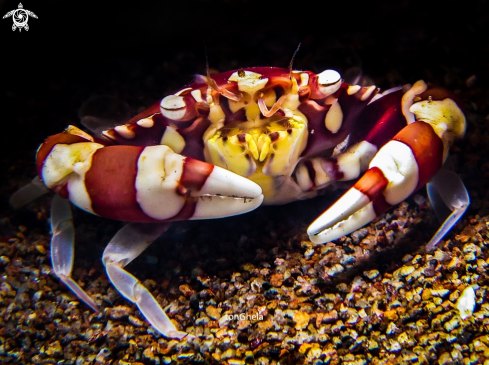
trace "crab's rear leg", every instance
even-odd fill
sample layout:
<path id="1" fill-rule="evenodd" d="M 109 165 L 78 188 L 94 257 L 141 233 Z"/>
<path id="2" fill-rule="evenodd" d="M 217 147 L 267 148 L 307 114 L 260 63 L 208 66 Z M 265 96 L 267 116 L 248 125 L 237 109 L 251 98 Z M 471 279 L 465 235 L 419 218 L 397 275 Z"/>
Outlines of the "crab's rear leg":
<path id="1" fill-rule="evenodd" d="M 51 227 L 52 231 L 51 248 L 51 258 L 54 271 L 56 275 L 64 283 L 82 300 L 95 311 L 99 313 L 99 307 L 89 295 L 71 278 L 74 256 L 74 229 L 71 209 L 69 201 L 56 194 L 53 199 L 51 210 Z"/>
<path id="2" fill-rule="evenodd" d="M 50 191 L 43 183 L 37 175 L 30 183 L 16 191 L 10 198 L 10 204 L 14 209 L 18 209 L 31 202 Z"/>
<path id="3" fill-rule="evenodd" d="M 426 248 L 428 252 L 435 248 L 440 241 L 457 222 L 465 212 L 470 204 L 470 197 L 463 183 L 458 175 L 453 171 L 443 167 L 431 180 L 427 185 L 427 189 L 430 201 L 439 220 L 443 222 L 438 230 L 428 244 Z"/>
<path id="4" fill-rule="evenodd" d="M 454 139 L 462 137 L 465 131 L 465 117 L 455 102 L 447 96 L 441 100 L 433 100 L 431 95 L 425 93 L 426 84 L 414 84 L 421 90 L 416 102 L 411 104 L 409 111 L 417 121 L 409 124 L 380 149 L 369 164 L 369 169 L 360 180 L 335 203 L 310 225 L 307 232 L 314 243 L 324 243 L 338 238 L 363 226 L 394 205 L 398 204 L 433 178 L 442 165 L 447 156 L 448 150 Z M 442 229 L 430 243 L 430 247 L 434 246 L 453 225 L 461 214 L 468 203 L 468 197 L 462 183 L 454 181 L 453 175 L 446 175 L 447 181 L 436 184 L 440 196 L 445 196 L 444 201 L 454 213 L 447 218 Z M 435 94 L 439 91 L 431 91 Z"/>
<path id="5" fill-rule="evenodd" d="M 171 223 L 133 223 L 125 226 L 112 238 L 105 250 L 103 256 L 103 261 L 106 267 L 107 274 L 111 282 L 124 297 L 136 304 L 144 316 L 159 332 L 168 337 L 173 338 L 182 338 L 187 335 L 185 332 L 178 331 L 159 304 L 147 288 L 143 286 L 139 280 L 124 269 L 125 266 L 138 256 L 159 236 L 168 229 Z"/>

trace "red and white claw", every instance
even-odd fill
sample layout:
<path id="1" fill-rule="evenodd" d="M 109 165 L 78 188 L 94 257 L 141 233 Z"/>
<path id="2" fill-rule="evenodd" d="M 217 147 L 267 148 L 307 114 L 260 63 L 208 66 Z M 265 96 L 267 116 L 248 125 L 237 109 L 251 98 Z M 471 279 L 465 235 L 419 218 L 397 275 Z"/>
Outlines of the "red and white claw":
<path id="1" fill-rule="evenodd" d="M 262 190 L 260 186 L 248 179 L 217 166 L 175 153 L 168 146 L 162 145 L 144 147 L 136 146 L 104 146 L 86 139 L 82 132 L 72 127 L 65 132 L 51 137 L 40 147 L 38 154 L 42 163 L 38 164 L 39 173 L 43 181 L 49 188 L 70 199 L 74 204 L 89 212 L 119 220 L 137 222 L 155 222 L 194 219 L 218 218 L 247 212 L 260 206 L 263 200 Z"/>
<path id="2" fill-rule="evenodd" d="M 380 149 L 369 164 L 369 170 L 334 204 L 311 224 L 307 231 L 311 241 L 318 244 L 328 242 L 350 233 L 366 224 L 391 207 L 401 202 L 428 182 L 442 166 L 449 145 L 453 139 L 452 126 L 444 120 L 442 126 L 419 120 L 408 125 Z M 450 196 L 443 199 L 452 211 L 456 209 L 454 216 L 459 218 L 463 212 L 463 207 L 468 205 L 468 197 L 462 183 L 453 182 L 446 182 L 437 184 L 442 191 L 440 195 L 444 194 Z M 440 233 L 440 237 L 429 245 L 434 246 L 457 220 L 449 217 Z M 458 127 L 461 122 L 465 123 L 465 119 L 461 120 L 454 119 L 453 126 Z M 449 190 L 453 186 L 457 188 L 451 196 Z"/>

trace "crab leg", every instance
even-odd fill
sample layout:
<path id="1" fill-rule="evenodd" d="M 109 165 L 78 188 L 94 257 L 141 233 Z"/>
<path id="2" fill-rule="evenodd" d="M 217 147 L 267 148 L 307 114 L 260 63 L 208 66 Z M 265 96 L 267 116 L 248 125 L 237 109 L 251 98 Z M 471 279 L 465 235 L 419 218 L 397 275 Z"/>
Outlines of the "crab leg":
<path id="1" fill-rule="evenodd" d="M 33 201 L 39 197 L 49 192 L 49 188 L 48 190 L 37 175 L 31 182 L 14 193 L 11 197 L 9 203 L 14 209 L 18 209 L 29 203 Z"/>
<path id="2" fill-rule="evenodd" d="M 71 274 L 73 266 L 74 252 L 74 231 L 72 215 L 69 201 L 56 194 L 53 199 L 51 210 L 51 225 L 52 229 L 51 250 L 51 258 L 54 271 L 57 277 L 74 292 L 76 296 L 82 300 L 95 311 L 99 312 L 98 306 L 78 284 L 71 278 Z"/>
<path id="3" fill-rule="evenodd" d="M 443 223 L 427 245 L 428 252 L 435 248 L 439 242 L 458 221 L 465 212 L 470 203 L 470 198 L 466 189 L 463 183 L 458 175 L 452 171 L 442 168 L 431 180 L 427 185 L 427 189 L 429 197 L 438 219 Z"/>
<path id="4" fill-rule="evenodd" d="M 156 328 L 162 334 L 167 337 L 180 339 L 187 335 L 185 332 L 178 331 L 154 297 L 142 284 L 139 280 L 124 269 L 124 267 L 138 256 L 159 236 L 168 229 L 171 223 L 158 223 L 154 224 L 134 223 L 125 226 L 112 238 L 105 250 L 103 256 L 103 261 L 106 268 L 107 275 L 112 283 L 125 298 L 136 304 L 148 322 Z"/>

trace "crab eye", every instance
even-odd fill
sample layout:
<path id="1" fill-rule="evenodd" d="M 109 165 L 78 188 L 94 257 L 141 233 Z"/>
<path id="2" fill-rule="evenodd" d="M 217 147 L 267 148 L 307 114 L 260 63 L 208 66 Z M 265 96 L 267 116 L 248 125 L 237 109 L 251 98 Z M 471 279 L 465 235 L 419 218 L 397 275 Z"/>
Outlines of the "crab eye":
<path id="1" fill-rule="evenodd" d="M 160 109 L 163 115 L 168 118 L 174 120 L 181 120 L 185 116 L 186 112 L 186 104 L 184 98 L 181 96 L 174 95 L 170 95 L 161 100 Z"/>
<path id="2" fill-rule="evenodd" d="M 317 79 L 319 91 L 326 96 L 330 95 L 337 91 L 340 88 L 342 81 L 341 75 L 337 71 L 333 70 L 326 70 L 317 75 Z"/>

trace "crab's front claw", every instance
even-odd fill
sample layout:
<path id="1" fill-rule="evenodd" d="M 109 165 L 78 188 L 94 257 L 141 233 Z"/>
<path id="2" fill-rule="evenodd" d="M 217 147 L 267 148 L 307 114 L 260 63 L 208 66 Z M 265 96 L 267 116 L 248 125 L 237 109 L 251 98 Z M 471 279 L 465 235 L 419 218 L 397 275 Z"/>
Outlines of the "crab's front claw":
<path id="1" fill-rule="evenodd" d="M 370 163 L 369 169 L 360 180 L 335 203 L 310 225 L 308 233 L 312 242 L 317 243 L 325 243 L 352 232 L 366 224 L 391 207 L 401 202 L 429 181 L 441 167 L 444 159 L 444 141 L 437 134 L 431 125 L 420 120 L 407 126 L 379 150 Z"/>
<path id="2" fill-rule="evenodd" d="M 384 192 L 388 182 L 379 168 L 375 167 L 368 170 L 358 182 L 351 188 L 336 202 L 310 225 L 307 232 L 312 242 L 319 244 L 332 241 L 352 232 L 373 220 L 380 212 L 376 212 L 375 202 L 382 202 L 382 192 Z"/>
<path id="3" fill-rule="evenodd" d="M 86 211 L 118 220 L 137 222 L 154 222 L 225 217 L 250 211 L 261 205 L 263 198 L 261 187 L 250 180 L 217 166 L 175 153 L 172 149 L 164 145 L 143 147 L 137 146 L 107 146 L 91 141 L 78 130 L 72 127 L 63 133 L 51 137 L 38 149 L 38 170 L 44 184 Z"/>
<path id="4" fill-rule="evenodd" d="M 235 215 L 245 213 L 254 209 L 261 205 L 263 201 L 263 196 L 261 187 L 252 181 L 223 168 L 193 159 L 185 158 L 185 170 L 188 176 L 183 178 L 191 180 L 186 182 L 186 186 L 190 188 L 195 187 L 187 193 L 192 197 L 197 199 L 194 212 L 191 219 L 199 219 L 216 218 Z M 198 180 L 203 176 L 207 176 L 204 182 Z"/>

